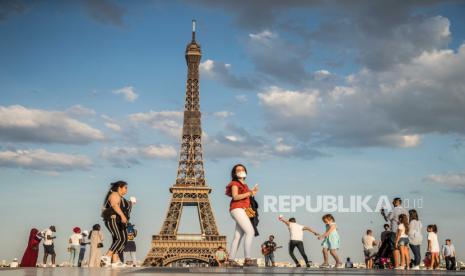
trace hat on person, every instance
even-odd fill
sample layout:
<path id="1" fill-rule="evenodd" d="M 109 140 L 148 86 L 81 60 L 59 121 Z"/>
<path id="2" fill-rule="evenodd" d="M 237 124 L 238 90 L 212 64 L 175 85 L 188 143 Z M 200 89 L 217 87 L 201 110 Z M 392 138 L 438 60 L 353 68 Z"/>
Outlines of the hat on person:
<path id="1" fill-rule="evenodd" d="M 74 227 L 73 230 L 74 233 L 78 233 L 77 234 L 81 232 L 81 229 L 78 227 Z"/>

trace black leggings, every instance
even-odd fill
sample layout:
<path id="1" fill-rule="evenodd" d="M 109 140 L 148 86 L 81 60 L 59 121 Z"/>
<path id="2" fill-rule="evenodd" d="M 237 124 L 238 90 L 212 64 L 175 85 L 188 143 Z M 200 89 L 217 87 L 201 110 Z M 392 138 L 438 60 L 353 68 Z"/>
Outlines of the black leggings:
<path id="1" fill-rule="evenodd" d="M 291 257 L 296 264 L 300 264 L 299 263 L 294 254 L 294 250 L 296 246 L 297 248 L 304 259 L 304 260 L 306 264 L 308 263 L 308 259 L 304 249 L 303 241 L 291 240 L 289 242 L 289 253 Z"/>
<path id="2" fill-rule="evenodd" d="M 115 217 L 105 221 L 105 225 L 110 232 L 112 236 L 112 243 L 109 249 L 111 251 L 114 253 L 119 253 L 123 252 L 126 243 L 128 238 L 127 236 L 127 232 L 126 227 L 125 225 L 117 221 Z"/>

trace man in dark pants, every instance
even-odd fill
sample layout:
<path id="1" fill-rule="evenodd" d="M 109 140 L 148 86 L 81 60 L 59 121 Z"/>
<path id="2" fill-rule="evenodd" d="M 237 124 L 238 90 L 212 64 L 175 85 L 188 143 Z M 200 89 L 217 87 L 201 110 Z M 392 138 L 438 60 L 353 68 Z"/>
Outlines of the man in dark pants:
<path id="1" fill-rule="evenodd" d="M 392 203 L 394 207 L 387 215 L 384 208 L 381 209 L 381 213 L 386 222 L 390 222 L 390 228 L 391 232 L 389 235 L 389 240 L 390 246 L 394 260 L 394 267 L 399 267 L 400 263 L 400 250 L 396 249 L 395 244 L 396 234 L 398 229 L 399 221 L 398 222 L 399 215 L 403 214 L 409 217 L 408 211 L 402 206 L 402 202 L 401 198 L 394 198 Z"/>
<path id="2" fill-rule="evenodd" d="M 456 254 L 454 245 L 452 244 L 450 239 L 446 239 L 446 243 L 447 244 L 443 245 L 442 252 L 443 258 L 445 259 L 446 263 L 446 269 L 449 270 L 456 270 L 456 257 L 455 259 Z"/>
<path id="3" fill-rule="evenodd" d="M 296 265 L 296 267 L 301 267 L 293 252 L 296 246 L 297 248 L 304 259 L 307 267 L 311 267 L 311 263 L 308 259 L 304 249 L 303 238 L 303 231 L 307 231 L 311 232 L 318 237 L 318 233 L 309 227 L 301 225 L 297 223 L 295 218 L 290 218 L 289 220 L 285 220 L 281 215 L 278 219 L 288 226 L 290 234 L 289 249 L 289 253 Z"/>

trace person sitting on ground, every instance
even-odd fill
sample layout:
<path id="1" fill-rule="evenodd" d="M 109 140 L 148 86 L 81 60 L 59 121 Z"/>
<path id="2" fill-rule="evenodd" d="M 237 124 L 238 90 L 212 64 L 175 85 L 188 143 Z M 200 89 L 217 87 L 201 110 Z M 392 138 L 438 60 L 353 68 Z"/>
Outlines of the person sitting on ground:
<path id="1" fill-rule="evenodd" d="M 350 258 L 351 257 L 347 257 L 345 265 L 346 268 L 352 268 L 354 267 L 353 263 Z"/>
<path id="2" fill-rule="evenodd" d="M 228 256 L 225 250 L 222 246 L 219 246 L 215 253 L 214 260 L 215 258 L 215 265 L 222 267 L 225 263 L 228 257 Z"/>

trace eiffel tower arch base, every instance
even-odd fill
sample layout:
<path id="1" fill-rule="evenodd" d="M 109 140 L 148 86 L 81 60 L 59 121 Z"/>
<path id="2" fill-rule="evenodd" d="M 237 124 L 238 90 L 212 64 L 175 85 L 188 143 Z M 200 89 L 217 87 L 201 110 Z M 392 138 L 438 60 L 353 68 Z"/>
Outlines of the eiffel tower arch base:
<path id="1" fill-rule="evenodd" d="M 144 262 L 143 266 L 168 266 L 173 263 L 178 262 L 190 263 L 191 260 L 196 260 L 204 263 L 208 263 L 210 259 L 214 259 L 214 255 L 219 245 L 226 249 L 226 240 L 224 236 L 210 237 L 211 241 L 203 240 L 197 241 L 181 240 L 177 240 L 176 237 L 153 235 L 152 248 L 148 254 Z"/>

